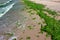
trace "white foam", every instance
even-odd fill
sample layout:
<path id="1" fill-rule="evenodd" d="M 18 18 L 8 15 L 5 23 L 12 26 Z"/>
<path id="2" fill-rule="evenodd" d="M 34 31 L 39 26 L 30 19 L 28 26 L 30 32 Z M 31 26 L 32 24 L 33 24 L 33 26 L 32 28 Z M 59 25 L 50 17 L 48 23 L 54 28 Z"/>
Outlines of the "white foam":
<path id="1" fill-rule="evenodd" d="M 3 8 L 4 12 L 5 13 L 0 13 L 0 17 L 1 17 L 5 14 L 12 8 L 15 3 L 12 4 L 7 6 Z"/>
<path id="2" fill-rule="evenodd" d="M 12 36 L 12 37 L 7 40 L 10 40 L 17 39 L 17 37 L 16 36 Z"/>

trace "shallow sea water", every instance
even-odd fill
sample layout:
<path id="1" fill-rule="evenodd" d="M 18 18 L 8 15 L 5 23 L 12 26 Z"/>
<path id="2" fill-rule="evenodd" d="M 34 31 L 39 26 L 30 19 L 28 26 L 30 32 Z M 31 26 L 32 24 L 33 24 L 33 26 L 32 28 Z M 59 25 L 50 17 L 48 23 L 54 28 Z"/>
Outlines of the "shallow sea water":
<path id="1" fill-rule="evenodd" d="M 1 34 L 6 31 L 12 31 L 10 30 L 14 27 L 12 26 L 15 26 L 16 21 L 21 22 L 19 23 L 24 24 L 25 18 L 24 12 L 20 11 L 24 8 L 24 3 L 23 5 L 21 1 L 20 3 L 20 0 L 13 0 L 12 1 L 17 3 L 7 12 L 6 13 L 6 14 L 1 17 L 0 18 L 0 34 Z M 5 3 L 6 1 L 10 1 L 8 0 L 0 0 L 0 3 Z"/>

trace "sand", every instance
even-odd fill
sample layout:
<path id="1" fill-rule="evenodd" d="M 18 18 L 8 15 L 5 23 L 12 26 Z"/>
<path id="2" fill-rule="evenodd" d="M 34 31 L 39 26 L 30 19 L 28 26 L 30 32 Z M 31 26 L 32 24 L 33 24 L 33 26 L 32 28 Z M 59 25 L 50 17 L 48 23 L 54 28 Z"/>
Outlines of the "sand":
<path id="1" fill-rule="evenodd" d="M 46 0 L 32 0 L 30 1 L 34 1 L 34 2 L 46 5 L 46 7 L 47 7 L 56 11 L 60 11 L 60 2 L 54 2 L 56 1 L 60 1 L 60 0 L 51 0 L 53 1 L 49 0 L 48 1 Z"/>
<path id="2" fill-rule="evenodd" d="M 31 14 L 27 12 L 27 10 L 22 11 L 18 12 L 24 14 L 24 16 L 25 16 L 27 17 L 22 20 L 21 19 L 23 18 L 18 19 L 24 22 L 22 23 L 23 25 L 18 27 L 17 28 L 15 23 L 10 24 L 8 27 L 4 28 L 5 29 L 1 31 L 3 32 L 0 31 L 0 37 L 1 35 L 4 36 L 4 39 L 1 40 L 7 40 L 11 37 L 9 37 L 3 34 L 6 32 L 8 32 L 8 30 L 11 30 L 9 31 L 14 33 L 14 36 L 18 37 L 17 38 L 17 40 L 23 39 L 21 40 L 26 40 L 27 36 L 28 37 L 32 38 L 29 40 L 51 40 L 51 36 L 47 37 L 46 38 L 46 33 L 45 32 L 43 33 L 39 33 L 41 32 L 40 27 L 41 29 L 41 24 L 44 25 L 46 24 L 42 23 L 45 21 L 37 15 L 34 13 L 37 13 L 32 10 L 32 12 L 35 14 Z M 45 0 L 46 1 L 41 0 L 43 1 L 37 0 L 30 0 L 36 2 L 37 3 L 41 3 L 45 5 L 47 5 L 48 8 L 58 11 L 60 11 L 60 6 L 59 5 L 60 3 L 58 2 L 47 1 Z M 21 17 L 21 15 L 20 17 L 18 13 L 16 18 Z M 28 26 L 32 26 L 32 29 L 29 29 Z M 20 23 L 19 20 L 18 22 Z M 36 19 L 33 19 L 34 18 Z M 27 20 L 24 20 L 25 19 Z"/>

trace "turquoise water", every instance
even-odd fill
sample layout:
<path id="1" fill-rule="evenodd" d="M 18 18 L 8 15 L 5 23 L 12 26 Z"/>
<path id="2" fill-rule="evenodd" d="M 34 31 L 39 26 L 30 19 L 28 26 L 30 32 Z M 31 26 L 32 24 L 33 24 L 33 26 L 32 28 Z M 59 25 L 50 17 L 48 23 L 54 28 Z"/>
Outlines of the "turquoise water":
<path id="1" fill-rule="evenodd" d="M 0 7 L 1 11 L 0 9 L 0 27 L 1 29 L 2 25 L 9 25 L 13 23 L 18 20 L 23 20 L 21 22 L 25 21 L 24 20 L 24 13 L 20 13 L 23 11 L 20 11 L 24 8 L 24 4 L 21 2 L 19 1 L 21 0 L 13 0 L 13 1 L 9 3 L 8 1 L 2 3 L 4 3 L 8 2 L 9 5 L 2 7 Z M 5 1 L 6 0 L 4 0 L 4 1 Z M 1 2 L 1 1 L 0 0 L 0 2 Z"/>
<path id="2" fill-rule="evenodd" d="M 20 0 L 15 1 L 17 0 L 6 0 L 6 2 L 1 2 L 3 0 L 0 1 L 1 3 L 0 4 L 0 17 L 1 17 L 9 11 L 14 5 L 15 4 Z"/>

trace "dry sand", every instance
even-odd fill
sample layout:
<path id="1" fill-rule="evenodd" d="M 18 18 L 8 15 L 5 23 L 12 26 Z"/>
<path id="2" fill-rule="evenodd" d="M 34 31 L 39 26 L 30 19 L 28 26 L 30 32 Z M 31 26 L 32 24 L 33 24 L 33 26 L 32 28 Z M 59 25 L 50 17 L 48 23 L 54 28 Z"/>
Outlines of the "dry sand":
<path id="1" fill-rule="evenodd" d="M 47 7 L 56 11 L 60 11 L 60 1 L 59 3 L 60 0 L 47 0 L 49 1 L 45 0 L 32 0 L 30 1 L 34 1 L 34 2 L 46 5 L 46 7 Z M 59 2 L 54 2 L 57 1 Z"/>

